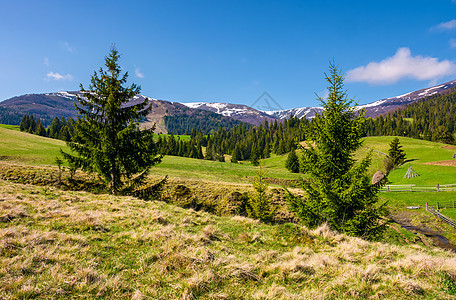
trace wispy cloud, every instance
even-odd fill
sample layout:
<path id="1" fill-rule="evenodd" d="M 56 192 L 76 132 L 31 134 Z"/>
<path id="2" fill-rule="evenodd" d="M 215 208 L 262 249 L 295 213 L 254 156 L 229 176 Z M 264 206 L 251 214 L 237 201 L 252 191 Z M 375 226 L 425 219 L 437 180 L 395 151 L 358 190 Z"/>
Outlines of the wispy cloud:
<path id="1" fill-rule="evenodd" d="M 452 48 L 456 48 L 456 39 L 452 38 L 451 40 L 450 38 L 450 45 Z"/>
<path id="2" fill-rule="evenodd" d="M 64 41 L 60 42 L 60 45 L 61 49 L 69 52 L 73 52 L 73 48 L 67 41 Z"/>
<path id="3" fill-rule="evenodd" d="M 43 61 L 43 62 L 45 66 L 49 66 L 49 60 L 46 56 Z"/>
<path id="4" fill-rule="evenodd" d="M 456 73 L 456 66 L 453 62 L 446 60 L 440 61 L 436 58 L 432 57 L 412 56 L 409 48 L 404 47 L 398 49 L 395 55 L 387 58 L 379 62 L 371 62 L 365 66 L 361 66 L 347 72 L 347 82 L 366 82 L 370 84 L 379 85 L 393 84 L 404 78 L 410 78 L 418 80 L 435 80 L 445 76 L 451 75 Z"/>
<path id="5" fill-rule="evenodd" d="M 141 78 L 141 79 L 145 77 L 143 73 L 142 73 L 138 67 L 137 69 L 136 67 L 135 72 L 136 77 Z"/>
<path id="6" fill-rule="evenodd" d="M 456 28 L 456 19 L 453 19 L 447 22 L 444 22 L 439 24 L 432 28 L 435 28 L 433 29 L 446 30 L 452 30 Z"/>
<path id="7" fill-rule="evenodd" d="M 49 80 L 58 80 L 56 81 L 65 80 L 71 81 L 73 80 L 73 76 L 70 74 L 65 74 L 63 75 L 59 73 L 50 72 L 46 74 L 46 79 Z"/>

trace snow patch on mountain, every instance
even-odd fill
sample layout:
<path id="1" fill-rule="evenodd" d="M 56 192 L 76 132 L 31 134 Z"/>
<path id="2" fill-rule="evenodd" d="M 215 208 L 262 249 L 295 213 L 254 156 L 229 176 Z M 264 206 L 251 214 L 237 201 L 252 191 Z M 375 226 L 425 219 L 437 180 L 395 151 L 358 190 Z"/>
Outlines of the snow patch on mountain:
<path id="1" fill-rule="evenodd" d="M 230 117 L 234 115 L 245 114 L 254 114 L 253 109 L 250 108 L 244 105 L 241 105 L 225 103 L 213 102 L 214 103 L 196 102 L 192 102 L 188 103 L 180 103 L 190 108 L 202 109 L 212 111 L 219 114 Z"/>
<path id="2" fill-rule="evenodd" d="M 46 94 L 44 95 L 51 96 L 56 96 L 71 100 L 75 100 L 76 98 L 76 97 L 75 93 L 71 93 L 66 91 L 59 91 L 61 92 L 51 93 Z"/>

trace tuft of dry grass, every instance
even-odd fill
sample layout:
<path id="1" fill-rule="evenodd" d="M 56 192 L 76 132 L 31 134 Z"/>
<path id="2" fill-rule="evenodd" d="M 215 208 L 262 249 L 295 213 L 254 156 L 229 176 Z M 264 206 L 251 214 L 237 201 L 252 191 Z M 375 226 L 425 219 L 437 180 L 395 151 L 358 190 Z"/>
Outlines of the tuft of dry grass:
<path id="1" fill-rule="evenodd" d="M 454 253 L 434 248 L 413 245 L 403 246 L 368 242 L 336 233 L 325 225 L 313 230 L 293 224 L 267 225 L 245 217 L 219 217 L 205 212 L 181 208 L 161 202 L 145 202 L 134 198 L 66 191 L 0 181 L 0 288 L 0 298 L 10 299 L 29 298 L 75 298 L 188 299 L 305 299 L 426 298 L 452 299 L 456 290 L 456 257 Z"/>

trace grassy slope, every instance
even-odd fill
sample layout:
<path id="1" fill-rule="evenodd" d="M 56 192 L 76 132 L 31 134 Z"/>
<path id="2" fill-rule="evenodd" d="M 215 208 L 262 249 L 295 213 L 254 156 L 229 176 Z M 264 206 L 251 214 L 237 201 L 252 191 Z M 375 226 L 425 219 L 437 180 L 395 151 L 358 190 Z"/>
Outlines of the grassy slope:
<path id="1" fill-rule="evenodd" d="M 0 124 L 0 128 L 12 129 L 13 130 L 19 131 L 20 129 L 19 130 L 19 125 L 14 125 Z"/>
<path id="2" fill-rule="evenodd" d="M 392 184 L 404 184 L 431 185 L 456 183 L 456 168 L 452 167 L 428 165 L 422 164 L 428 162 L 451 159 L 454 150 L 442 148 L 443 144 L 401 137 L 400 140 L 407 155 L 408 162 L 390 174 L 389 179 Z M 153 169 L 152 174 L 157 175 L 166 175 L 184 178 L 229 182 L 244 182 L 246 176 L 254 176 L 257 169 L 248 162 L 244 162 L 240 164 L 224 163 L 170 156 L 166 156 L 162 164 Z M 31 164 L 53 164 L 55 158 L 59 153 L 60 148 L 68 151 L 64 142 L 8 129 L 2 126 L 0 130 L 0 138 L 1 142 L 0 155 L 2 159 Z M 284 167 L 286 155 L 278 156 L 274 155 L 270 158 L 261 161 L 269 172 L 268 177 L 287 179 L 297 179 L 303 175 L 289 173 Z M 389 147 L 389 143 L 394 137 L 370 137 L 365 139 L 364 147 L 357 153 L 356 158 L 364 157 L 368 151 L 366 147 L 387 153 Z M 384 156 L 374 151 L 371 171 L 372 175 L 378 169 L 383 170 L 383 162 Z M 402 179 L 410 164 L 421 176 L 411 179 Z"/>
<path id="3" fill-rule="evenodd" d="M 4 160 L 13 161 L 33 165 L 37 164 L 41 165 L 46 164 L 54 164 L 55 157 L 59 155 L 61 148 L 68 151 L 65 142 L 59 140 L 41 137 L 36 135 L 8 129 L 0 126 L 0 141 L 1 145 L 0 150 L 0 157 Z"/>
<path id="4" fill-rule="evenodd" d="M 323 228 L 313 232 L 284 225 L 268 226 L 241 217 L 225 218 L 178 208 L 158 202 L 144 202 L 133 199 L 55 190 L 0 181 L 0 284 L 0 295 L 6 297 L 67 297 L 76 295 L 83 297 L 105 296 L 114 298 L 125 297 L 179 298 L 184 295 L 206 298 L 292 298 L 307 297 L 364 298 L 372 295 L 395 298 L 404 296 L 404 289 L 408 297 L 449 298 L 448 292 L 456 287 L 450 277 L 456 273 L 455 255 L 436 250 L 371 243 L 334 234 Z M 168 174 L 173 177 L 203 179 L 218 182 L 246 182 L 245 176 L 253 176 L 257 168 L 250 165 L 213 162 L 168 156 L 153 172 L 158 175 Z M 37 164 L 52 164 L 60 147 L 65 148 L 63 142 L 0 128 L 0 156 L 18 163 Z M 419 150 L 424 142 L 400 138 L 404 148 L 417 165 L 426 160 L 426 156 L 445 160 L 446 153 L 440 144 L 428 143 L 431 150 L 438 153 L 428 155 Z M 381 193 L 397 208 L 424 201 L 421 195 L 438 195 L 434 193 Z M 290 174 L 282 167 L 287 156 L 274 156 L 264 161 L 270 177 L 295 178 L 300 175 Z M 366 138 L 366 145 L 386 153 L 391 137 Z M 422 173 L 426 180 L 432 180 L 435 175 Z M 452 193 L 438 193 L 443 197 Z"/>
<path id="5" fill-rule="evenodd" d="M 339 298 L 362 299 L 369 297 L 418 299 L 423 298 L 451 299 L 456 287 L 451 276 L 456 273 L 456 255 L 442 250 L 412 246 L 396 246 L 379 243 L 371 243 L 333 233 L 324 227 L 311 231 L 288 224 L 271 226 L 243 217 L 217 217 L 206 213 L 183 209 L 160 202 L 146 202 L 127 197 L 71 192 L 0 181 L 0 298 L 46 298 L 61 297 L 94 298 L 98 297 L 142 299 L 148 297 L 155 299 L 268 299 Z"/>
<path id="6" fill-rule="evenodd" d="M 235 164 L 228 162 L 224 163 L 212 161 L 201 160 L 172 156 L 165 156 L 163 162 L 153 169 L 151 174 L 163 176 L 168 175 L 171 177 L 193 179 L 204 179 L 214 181 L 246 183 L 246 176 L 255 176 L 257 168 L 246 162 L 243 164 Z M 65 151 L 69 151 L 64 141 L 40 137 L 36 135 L 15 131 L 0 127 L 0 139 L 1 143 L 0 152 L 0 157 L 5 160 L 34 165 L 54 164 L 55 157 L 59 155 L 60 147 Z M 265 167 L 269 169 L 269 177 L 288 179 L 295 179 L 300 176 L 287 171 L 282 163 L 286 157 L 282 156 L 273 158 L 264 162 Z M 190 136 L 182 136 L 186 140 Z"/>
<path id="7" fill-rule="evenodd" d="M 163 163 L 154 168 L 151 173 L 155 175 L 164 175 L 166 174 L 172 177 L 195 179 L 201 179 L 222 182 L 234 182 L 241 183 L 246 182 L 246 176 L 254 176 L 259 168 L 252 165 L 248 162 L 244 162 L 239 164 L 235 164 L 228 162 L 223 162 L 225 163 L 215 161 L 199 160 L 173 156 L 165 156 Z M 264 165 L 268 170 L 268 177 L 271 177 L 285 179 L 296 179 L 300 177 L 300 175 L 294 174 L 286 170 L 282 164 L 278 164 L 274 157 L 270 159 L 264 160 Z M 278 161 L 282 160 L 281 156 Z"/>
<path id="8" fill-rule="evenodd" d="M 426 185 L 447 184 L 456 183 L 456 168 L 452 167 L 425 165 L 424 163 L 436 161 L 450 160 L 455 150 L 448 149 L 444 149 L 444 144 L 402 137 L 399 137 L 402 148 L 406 153 L 406 163 L 392 172 L 389 177 L 390 184 L 409 184 Z M 394 137 L 370 137 L 365 140 L 365 146 L 369 147 L 382 152 L 387 153 L 390 143 Z M 419 175 L 419 177 L 408 179 L 403 178 L 410 164 Z M 383 156 L 378 156 L 378 160 L 374 158 L 373 163 L 375 168 L 378 161 L 380 169 L 383 167 Z"/>

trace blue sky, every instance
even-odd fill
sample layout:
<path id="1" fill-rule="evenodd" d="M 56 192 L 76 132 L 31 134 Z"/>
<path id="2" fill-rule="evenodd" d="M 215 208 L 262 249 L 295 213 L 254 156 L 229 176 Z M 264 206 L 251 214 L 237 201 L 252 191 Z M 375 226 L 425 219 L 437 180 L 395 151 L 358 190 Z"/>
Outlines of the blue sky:
<path id="1" fill-rule="evenodd" d="M 141 85 L 143 95 L 160 99 L 183 102 L 227 102 L 251 105 L 263 92 L 268 92 L 283 109 L 319 105 L 315 93 L 324 97 L 326 86 L 324 75 L 333 57 L 346 77 L 345 84 L 349 96 L 363 104 L 456 79 L 456 0 L 412 1 L 327 1 L 323 0 L 307 1 L 117 1 L 1 1 L 0 16 L 0 101 L 23 94 L 78 90 L 80 82 L 87 88 L 91 75 L 103 65 L 104 59 L 114 42 L 122 56 L 119 64 L 130 74 L 129 81 Z"/>

